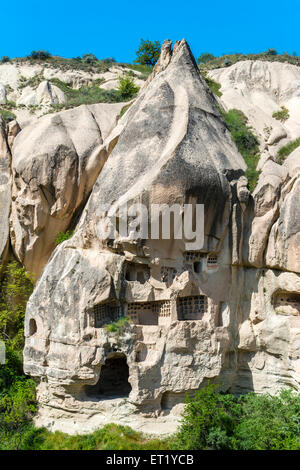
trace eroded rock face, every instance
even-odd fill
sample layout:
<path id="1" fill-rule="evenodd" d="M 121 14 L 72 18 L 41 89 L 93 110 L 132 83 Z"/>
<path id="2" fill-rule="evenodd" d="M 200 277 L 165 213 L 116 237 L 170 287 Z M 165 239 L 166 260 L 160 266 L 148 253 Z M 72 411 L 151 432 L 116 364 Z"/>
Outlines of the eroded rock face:
<path id="1" fill-rule="evenodd" d="M 105 420 L 126 422 L 137 426 L 141 416 L 159 417 L 160 423 L 175 422 L 186 391 L 195 391 L 209 379 L 215 380 L 220 376 L 226 356 L 232 344 L 232 333 L 228 327 L 230 323 L 230 293 L 232 286 L 232 264 L 241 262 L 243 212 L 248 203 L 249 195 L 243 175 L 245 164 L 221 118 L 214 97 L 201 77 L 185 40 L 175 44 L 172 53 L 169 45 L 159 68 L 119 123 L 120 137 L 97 180 L 73 237 L 55 250 L 28 304 L 26 319 L 26 345 L 24 353 L 26 372 L 42 380 L 39 386 L 40 423 L 64 411 L 66 428 L 69 412 L 76 412 L 74 429 L 91 429 Z M 150 210 L 151 204 L 198 203 L 205 206 L 205 234 L 203 248 L 189 251 L 182 239 L 134 240 L 118 233 L 114 241 L 104 237 L 99 231 L 101 216 L 99 209 L 103 203 L 111 206 L 109 216 L 113 218 L 125 201 L 130 205 L 142 201 Z M 107 332 L 103 325 L 116 319 L 121 315 L 129 315 L 131 324 L 119 335 Z"/>
<path id="2" fill-rule="evenodd" d="M 18 134 L 14 142 L 12 163 L 13 175 L 13 204 L 11 218 L 11 234 L 12 246 L 16 256 L 33 276 L 38 279 L 55 246 L 55 240 L 59 232 L 65 232 L 76 217 L 86 200 L 110 150 L 104 141 L 115 123 L 123 104 L 119 103 L 114 105 L 104 104 L 90 106 L 84 106 L 52 115 L 47 115 L 28 126 Z"/>
<path id="3" fill-rule="evenodd" d="M 0 104 L 6 104 L 6 87 L 2 84 L 0 82 Z"/>
<path id="4" fill-rule="evenodd" d="M 289 64 L 284 64 L 279 62 L 257 61 L 245 60 L 231 66 L 210 71 L 209 76 L 220 84 L 222 94 L 220 101 L 226 109 L 236 108 L 244 112 L 260 140 L 264 159 L 276 157 L 278 149 L 292 139 L 298 138 L 300 134 L 300 72 L 299 67 Z M 283 122 L 274 118 L 273 113 L 281 110 L 282 105 L 288 110 L 289 118 Z"/>
<path id="5" fill-rule="evenodd" d="M 73 433 L 90 431 L 107 422 L 125 423 L 147 432 L 164 434 L 175 429 L 186 392 L 192 393 L 210 381 L 219 382 L 223 390 L 239 393 L 251 391 L 274 393 L 286 386 L 300 390 L 300 285 L 299 200 L 300 154 L 296 149 L 281 166 L 268 157 L 261 162 L 261 173 L 255 192 L 250 195 L 244 174 L 245 164 L 221 118 L 214 97 L 202 79 L 188 46 L 184 40 L 172 46 L 170 40 L 164 43 L 159 62 L 138 97 L 99 148 L 109 156 L 96 180 L 73 237 L 55 249 L 28 303 L 25 325 L 26 344 L 24 352 L 25 371 L 38 380 L 39 424 Z M 184 240 L 177 239 L 172 231 L 169 239 L 141 237 L 134 239 L 121 233 L 123 204 L 143 203 L 150 212 L 153 204 L 180 205 L 183 211 L 185 203 L 204 204 L 204 242 L 202 248 L 188 249 Z M 268 70 L 245 63 L 240 74 L 234 69 L 233 81 L 249 79 L 248 89 L 259 86 L 272 95 L 274 82 L 267 81 Z M 119 228 L 114 239 L 100 230 L 104 216 L 108 222 L 118 218 Z M 110 330 L 104 327 L 126 314 L 130 324 L 120 330 L 112 326 Z M 268 136 L 270 147 L 283 140 L 278 129 Z M 289 97 L 287 91 L 279 89 L 279 97 Z M 89 108 L 98 123 L 97 112 Z M 107 215 L 100 211 L 107 204 Z"/>
<path id="6" fill-rule="evenodd" d="M 5 123 L 3 121 L 0 116 L 0 264 L 5 260 L 8 248 L 9 234 L 9 217 L 11 205 L 11 177 L 10 173 L 11 157 L 10 150 L 7 141 L 7 136 Z"/>
<path id="7" fill-rule="evenodd" d="M 20 97 L 17 102 L 17 105 L 25 105 L 29 106 L 48 105 L 63 104 L 66 100 L 64 93 L 56 86 L 45 80 L 40 83 L 36 90 L 32 90 L 31 86 L 25 87 Z"/>

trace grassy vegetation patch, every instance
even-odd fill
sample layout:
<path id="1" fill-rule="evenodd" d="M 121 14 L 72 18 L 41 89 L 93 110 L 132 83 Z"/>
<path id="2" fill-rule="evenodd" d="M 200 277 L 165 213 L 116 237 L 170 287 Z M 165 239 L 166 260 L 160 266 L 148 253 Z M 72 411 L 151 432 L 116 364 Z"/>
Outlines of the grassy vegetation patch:
<path id="1" fill-rule="evenodd" d="M 237 397 L 230 394 L 219 394 L 215 385 L 209 385 L 199 391 L 193 399 L 188 398 L 182 423 L 173 445 L 178 449 L 205 450 L 300 450 L 300 394 L 289 390 L 283 390 L 279 395 L 273 396 L 268 394 L 258 395 L 251 393 Z"/>
<path id="2" fill-rule="evenodd" d="M 133 103 L 130 103 L 126 105 L 121 109 L 120 116 L 121 118 L 131 106 Z"/>
<path id="3" fill-rule="evenodd" d="M 9 111 L 5 109 L 0 109 L 0 115 L 5 122 L 9 122 L 15 119 L 16 119 L 16 115 L 10 111 Z"/>
<path id="4" fill-rule="evenodd" d="M 65 232 L 58 232 L 57 236 L 56 237 L 55 242 L 56 246 L 65 241 L 69 239 L 74 235 L 74 231 L 70 231 L 68 230 Z"/>
<path id="5" fill-rule="evenodd" d="M 205 81 L 211 90 L 216 96 L 220 97 L 222 96 L 222 92 L 220 91 L 221 87 L 221 84 L 208 77 L 206 71 L 202 71 L 201 74 L 203 77 Z"/>
<path id="6" fill-rule="evenodd" d="M 20 77 L 18 85 L 20 89 L 30 86 L 31 88 L 36 89 L 42 81 L 46 80 L 45 79 L 43 75 L 43 72 L 41 72 L 41 73 L 29 78 L 27 78 L 23 76 Z"/>
<path id="7" fill-rule="evenodd" d="M 241 110 L 232 109 L 227 112 L 221 110 L 221 113 L 229 130 L 230 130 L 233 139 L 237 146 L 239 151 L 243 156 L 248 168 L 245 173 L 248 179 L 249 188 L 252 192 L 258 182 L 259 172 L 256 168 L 260 157 L 259 150 L 259 142 L 257 138 L 253 133 L 251 127 L 247 125 L 248 119 Z"/>
<path id="8" fill-rule="evenodd" d="M 282 164 L 287 156 L 293 152 L 294 150 L 300 146 L 300 137 L 297 138 L 286 145 L 280 148 L 280 149 L 278 152 L 278 156 L 277 160 L 279 164 Z"/>
<path id="9" fill-rule="evenodd" d="M 67 109 L 82 105 L 83 104 L 109 103 L 128 101 L 135 97 L 139 88 L 134 83 L 134 79 L 127 74 L 119 77 L 119 85 L 118 89 L 106 90 L 97 85 L 102 84 L 102 80 L 93 82 L 92 84 L 82 87 L 78 90 L 72 88 L 67 84 L 56 78 L 51 79 L 51 82 L 63 91 L 67 100 L 65 104 L 62 104 L 53 106 L 54 110 L 61 109 Z"/>
<path id="10" fill-rule="evenodd" d="M 215 385 L 208 385 L 197 392 L 193 398 L 187 395 L 185 409 L 178 432 L 168 438 L 151 438 L 133 430 L 127 426 L 109 424 L 89 434 L 72 436 L 59 432 L 51 432 L 43 428 L 35 428 L 32 421 L 37 409 L 35 394 L 35 384 L 33 380 L 24 376 L 22 368 L 22 349 L 24 345 L 23 327 L 26 303 L 33 288 L 30 277 L 18 263 L 14 262 L 2 268 L 3 278 L 0 293 L 0 338 L 6 344 L 6 363 L 0 366 L 0 450 L 169 450 L 300 450 L 300 394 L 287 389 L 275 396 L 250 394 L 237 397 L 231 394 L 221 394 Z M 128 318 L 124 317 L 106 327 L 114 333 L 122 331 L 128 324 Z"/>
<path id="11" fill-rule="evenodd" d="M 148 77 L 152 72 L 154 67 L 153 66 L 137 64 L 123 64 L 127 67 L 132 70 L 140 72 L 145 76 Z"/>
<path id="12" fill-rule="evenodd" d="M 122 334 L 125 330 L 130 324 L 130 318 L 127 316 L 125 316 L 120 318 L 116 321 L 103 326 L 106 330 L 107 331 L 111 333 L 115 333 L 118 335 Z"/>
<path id="13" fill-rule="evenodd" d="M 281 122 L 285 122 L 289 117 L 289 113 L 288 109 L 284 106 L 281 106 L 281 110 L 273 113 L 272 116 L 274 118 L 281 121 Z"/>
<path id="14" fill-rule="evenodd" d="M 26 303 L 33 289 L 33 284 L 28 274 L 23 267 L 16 262 L 11 262 L 0 269 L 2 278 L 0 288 L 0 341 L 3 341 L 6 349 L 6 363 L 0 365 L 0 449 L 17 449 L 21 446 L 24 434 L 28 428 L 32 426 L 31 419 L 36 411 L 35 390 L 35 384 L 33 380 L 25 376 L 23 372 L 22 361 L 22 350 L 24 346 L 24 323 Z"/>
<path id="15" fill-rule="evenodd" d="M 262 61 L 277 62 L 293 64 L 293 65 L 300 66 L 300 57 L 293 54 L 292 55 L 287 53 L 279 54 L 274 54 L 271 49 L 268 51 L 255 54 L 244 54 L 240 53 L 228 54 L 217 57 L 215 57 L 210 54 L 209 53 L 210 57 L 203 63 L 199 62 L 200 70 L 209 70 L 229 66 L 238 62 L 247 60 L 251 60 L 255 61 L 259 60 Z"/>

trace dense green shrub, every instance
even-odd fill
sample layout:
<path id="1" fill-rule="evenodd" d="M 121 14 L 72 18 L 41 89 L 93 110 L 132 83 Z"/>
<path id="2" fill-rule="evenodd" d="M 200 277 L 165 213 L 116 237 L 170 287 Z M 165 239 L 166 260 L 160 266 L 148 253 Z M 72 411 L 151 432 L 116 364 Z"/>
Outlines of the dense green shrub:
<path id="1" fill-rule="evenodd" d="M 101 62 L 105 64 L 109 64 L 116 63 L 116 59 L 112 57 L 107 57 L 109 58 L 105 58 L 101 59 Z"/>
<path id="2" fill-rule="evenodd" d="M 205 53 L 203 53 L 198 57 L 197 62 L 199 64 L 205 64 L 214 59 L 216 57 L 212 54 L 207 52 Z"/>
<path id="3" fill-rule="evenodd" d="M 33 380 L 26 378 L 23 373 L 22 362 L 22 349 L 24 345 L 24 322 L 26 303 L 33 289 L 33 284 L 27 272 L 16 262 L 10 262 L 1 272 L 2 278 L 0 294 L 0 340 L 4 341 L 6 349 L 6 363 L 0 365 L 0 449 L 18 449 L 21 445 L 25 430 L 32 426 L 31 419 L 36 410 L 35 393 L 35 385 Z"/>
<path id="4" fill-rule="evenodd" d="M 17 116 L 13 113 L 5 109 L 0 109 L 0 115 L 5 122 L 9 122 L 15 119 L 16 117 Z"/>
<path id="5" fill-rule="evenodd" d="M 118 77 L 119 83 L 118 91 L 121 97 L 126 101 L 127 101 L 135 97 L 139 89 L 135 84 L 133 79 L 128 72 L 127 74 Z"/>
<path id="6" fill-rule="evenodd" d="M 284 106 L 281 106 L 281 110 L 273 113 L 272 116 L 274 118 L 281 121 L 281 122 L 285 122 L 289 117 L 289 113 L 288 109 Z"/>
<path id="7" fill-rule="evenodd" d="M 219 394 L 215 385 L 209 385 L 196 393 L 195 398 L 187 398 L 186 405 L 180 429 L 176 437 L 175 447 L 179 449 L 198 450 L 202 449 L 227 450 L 300 450 L 300 395 L 289 390 L 284 390 L 277 396 L 249 394 L 238 397 L 228 394 Z"/>
<path id="8" fill-rule="evenodd" d="M 125 316 L 120 318 L 114 322 L 113 322 L 103 326 L 109 333 L 116 333 L 117 335 L 121 335 L 130 324 L 130 318 L 127 316 Z"/>
<path id="9" fill-rule="evenodd" d="M 29 275 L 22 266 L 21 266 L 16 262 L 11 262 L 2 270 L 2 278 L 0 294 L 0 339 L 6 342 L 7 346 L 11 346 L 17 350 L 19 350 L 23 347 L 24 341 L 23 337 L 25 312 L 27 301 L 33 289 L 33 283 Z"/>
<path id="10" fill-rule="evenodd" d="M 234 428 L 234 417 L 228 412 L 222 400 L 222 396 L 216 392 L 216 386 L 212 385 L 208 385 L 196 393 L 195 398 L 186 397 L 186 405 L 180 429 L 177 435 L 177 439 L 176 444 L 178 449 L 184 449 L 203 450 L 212 448 L 218 450 L 231 448 L 231 440 Z M 229 396 L 228 401 L 230 401 L 228 408 L 234 403 L 234 396 Z"/>
<path id="11" fill-rule="evenodd" d="M 2 56 L 1 61 L 0 62 L 3 63 L 1 64 L 6 63 L 10 61 L 10 58 L 7 56 Z"/>
<path id="12" fill-rule="evenodd" d="M 261 53 L 253 54 L 241 54 L 243 53 L 228 54 L 217 57 L 212 58 L 205 63 L 199 63 L 200 70 L 206 70 L 219 68 L 224 67 L 224 61 L 227 59 L 231 61 L 233 65 L 234 64 L 240 61 L 251 60 L 256 61 L 256 60 L 272 62 L 276 62 L 289 63 L 300 67 L 300 57 L 295 54 L 286 54 L 288 53 L 273 55 L 275 54 L 267 54 L 264 52 Z"/>
<path id="13" fill-rule="evenodd" d="M 148 66 L 154 66 L 158 59 L 160 54 L 160 50 L 161 46 L 159 41 L 155 41 L 153 42 L 149 40 L 147 40 L 141 39 L 141 41 L 138 49 L 136 52 L 137 59 L 134 62 L 137 64 Z"/>
<path id="14" fill-rule="evenodd" d="M 248 119 L 240 110 L 232 109 L 227 112 L 221 111 L 221 113 L 230 132 L 241 154 L 242 154 L 247 165 L 246 175 L 249 183 L 249 187 L 252 191 L 256 185 L 258 179 L 259 173 L 256 168 L 259 158 L 259 142 L 257 138 L 253 133 L 251 127 L 247 125 Z"/>
<path id="15" fill-rule="evenodd" d="M 224 66 L 227 66 L 225 67 L 232 65 L 232 63 L 233 63 L 230 59 L 226 58 L 224 60 Z"/>
<path id="16" fill-rule="evenodd" d="M 219 97 L 223 96 L 221 90 L 220 92 L 221 84 L 215 81 L 209 77 L 208 76 L 206 71 L 202 71 L 201 74 L 209 87 L 214 94 Z"/>
<path id="17" fill-rule="evenodd" d="M 45 60 L 50 58 L 51 56 L 51 55 L 48 51 L 44 50 L 38 50 L 36 51 L 32 51 L 30 54 L 29 58 L 35 60 Z"/>
<path id="18" fill-rule="evenodd" d="M 83 54 L 81 59 L 83 63 L 92 64 L 94 64 L 98 62 L 98 58 L 93 54 L 91 53 L 87 53 L 89 54 Z"/>
<path id="19" fill-rule="evenodd" d="M 280 148 L 278 152 L 278 156 L 277 159 L 279 164 L 282 164 L 287 156 L 300 146 L 300 137 L 298 137 L 298 138 L 290 142 L 286 145 Z"/>
<path id="20" fill-rule="evenodd" d="M 93 104 L 103 102 L 109 103 L 127 101 L 135 97 L 138 90 L 138 88 L 134 83 L 133 79 L 129 74 L 119 77 L 119 88 L 116 90 L 107 90 L 103 89 L 98 85 L 101 85 L 102 79 L 93 81 L 90 85 L 82 87 L 78 90 L 72 88 L 68 85 L 57 78 L 51 79 L 51 82 L 60 88 L 65 93 L 66 99 L 66 103 L 53 106 L 53 110 L 67 109 L 79 106 L 83 104 Z"/>
<path id="21" fill-rule="evenodd" d="M 63 242 L 73 237 L 74 231 L 70 231 L 68 230 L 65 232 L 58 232 L 58 233 L 55 240 L 55 244 L 58 245 Z"/>
<path id="22" fill-rule="evenodd" d="M 278 53 L 276 49 L 272 48 L 268 49 L 266 52 L 265 50 L 265 55 L 269 55 L 276 56 Z"/>

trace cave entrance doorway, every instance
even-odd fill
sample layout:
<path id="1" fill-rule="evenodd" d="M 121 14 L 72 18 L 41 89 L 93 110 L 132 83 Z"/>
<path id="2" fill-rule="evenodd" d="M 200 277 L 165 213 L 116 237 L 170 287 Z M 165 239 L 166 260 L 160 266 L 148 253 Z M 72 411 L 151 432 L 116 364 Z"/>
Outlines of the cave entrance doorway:
<path id="1" fill-rule="evenodd" d="M 129 378 L 129 369 L 126 356 L 120 353 L 106 359 L 105 364 L 101 368 L 99 380 L 95 386 L 86 386 L 86 394 L 91 397 L 96 397 L 100 399 L 117 398 L 121 398 L 128 397 L 132 389 L 128 380 Z"/>

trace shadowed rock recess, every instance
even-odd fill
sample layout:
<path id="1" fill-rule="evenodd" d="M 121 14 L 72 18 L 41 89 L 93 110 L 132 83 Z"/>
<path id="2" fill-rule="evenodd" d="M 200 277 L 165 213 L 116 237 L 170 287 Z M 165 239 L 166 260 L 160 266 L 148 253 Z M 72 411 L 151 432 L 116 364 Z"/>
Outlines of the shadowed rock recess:
<path id="1" fill-rule="evenodd" d="M 287 385 L 299 390 L 300 375 L 299 346 L 300 337 L 299 166 L 293 158 L 282 166 L 270 161 L 271 168 L 265 166 L 253 196 L 247 189 L 246 165 L 221 117 L 214 96 L 202 78 L 186 41 L 164 43 L 159 62 L 137 98 L 109 135 L 110 143 L 97 142 L 106 148 L 105 163 L 97 166 L 98 177 L 78 222 L 74 235 L 55 249 L 42 274 L 28 303 L 25 324 L 26 343 L 24 353 L 25 371 L 38 381 L 39 414 L 36 423 L 72 433 L 90 431 L 107 422 L 127 424 L 147 432 L 164 434 L 176 430 L 186 392 L 193 393 L 209 381 L 220 383 L 223 390 L 239 393 L 251 391 L 273 393 Z M 123 203 L 174 204 L 199 203 L 205 206 L 205 238 L 203 249 L 186 251 L 183 239 L 134 240 L 117 236 L 115 240 L 101 238 L 99 227 L 101 204 L 112 204 L 114 215 Z M 103 326 L 125 315 L 129 317 L 129 325 L 112 333 Z"/>

